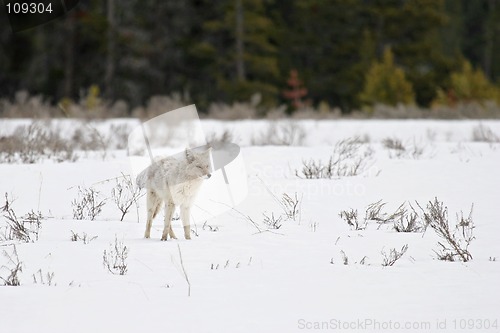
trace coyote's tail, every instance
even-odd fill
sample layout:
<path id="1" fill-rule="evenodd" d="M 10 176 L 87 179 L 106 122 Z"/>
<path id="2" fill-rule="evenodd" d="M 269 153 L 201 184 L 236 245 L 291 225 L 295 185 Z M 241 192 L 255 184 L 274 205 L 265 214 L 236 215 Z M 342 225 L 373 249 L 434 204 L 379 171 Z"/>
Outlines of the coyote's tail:
<path id="1" fill-rule="evenodd" d="M 140 188 L 145 188 L 146 186 L 148 172 L 148 168 L 147 168 L 144 170 L 137 176 L 136 181 L 136 185 Z"/>

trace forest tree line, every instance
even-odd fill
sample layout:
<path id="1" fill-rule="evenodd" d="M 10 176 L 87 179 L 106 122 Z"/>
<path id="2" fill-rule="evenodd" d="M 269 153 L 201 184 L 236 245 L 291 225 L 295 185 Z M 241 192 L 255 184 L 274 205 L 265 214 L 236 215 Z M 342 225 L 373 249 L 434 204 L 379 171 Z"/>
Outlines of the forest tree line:
<path id="1" fill-rule="evenodd" d="M 203 109 L 211 102 L 246 101 L 259 92 L 262 105 L 272 106 L 287 103 L 293 106 L 290 90 L 301 89 L 304 103 L 315 106 L 321 103 L 341 108 L 344 113 L 379 100 L 391 104 L 402 102 L 428 107 L 437 100 L 454 99 L 461 75 L 469 73 L 497 94 L 500 80 L 500 0 L 222 0 L 218 1 L 198 0 L 173 1 L 131 0 L 84 0 L 65 17 L 26 31 L 12 33 L 6 20 L 0 22 L 0 97 L 12 98 L 18 90 L 46 96 L 55 104 L 63 100 L 76 100 L 91 87 L 98 90 L 99 95 L 110 101 L 123 100 L 132 105 L 141 105 L 152 96 L 180 92 Z M 397 90 L 393 97 L 385 95 L 389 89 Z"/>

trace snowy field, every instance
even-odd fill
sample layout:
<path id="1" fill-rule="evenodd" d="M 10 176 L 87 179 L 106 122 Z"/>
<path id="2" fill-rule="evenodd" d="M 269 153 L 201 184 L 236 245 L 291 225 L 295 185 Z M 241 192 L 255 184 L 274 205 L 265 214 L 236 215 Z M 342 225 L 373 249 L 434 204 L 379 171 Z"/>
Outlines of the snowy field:
<path id="1" fill-rule="evenodd" d="M 14 244 L 22 270 L 18 275 L 21 286 L 0 286 L 0 331 L 9 333 L 44 332 L 307 332 L 311 331 L 380 332 L 500 331 L 500 121 L 382 121 L 354 120 L 285 122 L 253 121 L 227 122 L 205 120 L 201 123 L 207 136 L 221 137 L 225 130 L 240 147 L 248 178 L 248 196 L 236 209 L 192 225 L 192 241 L 183 240 L 181 221 L 173 220 L 173 227 L 179 239 L 161 242 L 162 215 L 154 221 L 151 239 L 144 239 L 146 202 L 144 196 L 139 199 L 139 217 L 134 205 L 123 219 L 111 196 L 117 177 L 131 173 L 125 148 L 81 153 L 76 162 L 41 161 L 34 164 L 0 163 L 0 207 L 4 205 L 4 193 L 14 200 L 11 207 L 19 219 L 32 210 L 43 214 L 37 241 L 24 242 L 6 237 L 7 217 L 0 217 L 3 234 L 0 243 L 0 277 L 7 279 L 14 266 Z M 410 204 L 421 219 L 435 197 L 448 208 L 450 230 L 454 231 L 458 213 L 468 217 L 472 204 L 473 237 L 468 249 L 473 260 L 450 262 L 436 259 L 443 241 L 430 226 L 423 232 L 397 232 L 389 218 L 403 204 L 411 214 Z M 342 139 L 358 137 L 355 152 L 344 161 L 349 166 L 360 160 L 356 175 L 335 174 L 329 179 L 305 179 L 301 171 L 305 162 L 326 163 Z M 102 211 L 95 219 L 74 220 L 74 210 L 79 187 L 96 189 L 106 201 Z M 103 253 L 110 250 L 116 239 L 128 249 L 126 275 L 112 274 L 103 264 Z M 112 124 L 137 125 L 134 120 L 117 120 L 93 124 L 112 142 L 119 140 L 110 129 Z M 283 193 L 299 200 L 297 216 L 288 219 L 281 201 Z M 9 135 L 27 120 L 0 120 L 0 138 Z M 385 204 L 379 214 L 389 220 L 364 219 L 368 205 L 381 201 Z M 406 244 L 409 249 L 392 265 L 382 265 L 393 249 L 400 251 Z M 349 225 L 339 213 L 358 210 L 359 227 Z M 71 133 L 71 120 L 57 122 L 63 132 Z M 265 215 L 275 219 L 274 223 L 265 223 Z M 71 240 L 73 233 L 81 237 L 75 241 Z"/>

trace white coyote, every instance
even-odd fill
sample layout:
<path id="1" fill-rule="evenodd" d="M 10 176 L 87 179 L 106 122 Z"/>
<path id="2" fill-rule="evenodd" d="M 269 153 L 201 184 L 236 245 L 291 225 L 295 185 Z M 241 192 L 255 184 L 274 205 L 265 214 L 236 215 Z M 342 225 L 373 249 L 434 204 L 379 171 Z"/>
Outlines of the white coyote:
<path id="1" fill-rule="evenodd" d="M 210 178 L 211 166 L 210 154 L 212 147 L 207 150 L 200 152 L 186 149 L 181 158 L 170 157 L 162 158 L 156 158 L 154 162 L 137 176 L 136 183 L 141 188 L 146 188 L 147 192 L 147 221 L 146 225 L 145 238 L 150 238 L 150 233 L 153 220 L 160 209 L 162 202 L 165 202 L 165 212 L 164 227 L 161 240 L 167 240 L 167 235 L 176 240 L 176 237 L 171 226 L 171 222 L 176 206 L 180 206 L 180 215 L 184 228 L 184 235 L 186 239 L 190 239 L 190 211 L 191 207 L 204 179 Z"/>

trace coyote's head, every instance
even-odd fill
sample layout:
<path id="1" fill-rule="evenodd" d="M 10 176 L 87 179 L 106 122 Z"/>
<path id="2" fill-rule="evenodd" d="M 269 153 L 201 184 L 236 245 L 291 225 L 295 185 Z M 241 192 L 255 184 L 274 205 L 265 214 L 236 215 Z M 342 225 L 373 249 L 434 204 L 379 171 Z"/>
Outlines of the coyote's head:
<path id="1" fill-rule="evenodd" d="M 211 147 L 207 150 L 202 152 L 198 152 L 186 149 L 185 152 L 186 159 L 188 163 L 187 168 L 187 174 L 196 178 L 202 178 L 207 179 L 211 177 L 212 168 L 210 156 L 212 148 Z"/>

